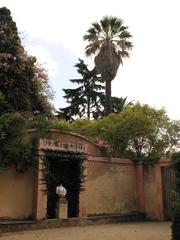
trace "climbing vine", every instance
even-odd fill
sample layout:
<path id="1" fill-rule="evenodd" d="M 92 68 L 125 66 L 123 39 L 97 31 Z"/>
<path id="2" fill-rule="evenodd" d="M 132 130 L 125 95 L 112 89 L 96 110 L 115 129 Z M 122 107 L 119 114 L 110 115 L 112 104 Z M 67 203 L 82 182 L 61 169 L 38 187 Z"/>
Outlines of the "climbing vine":
<path id="1" fill-rule="evenodd" d="M 0 171 L 2 171 L 12 167 L 18 172 L 22 173 L 36 166 L 36 143 L 39 138 L 44 137 L 48 137 L 49 131 L 51 128 L 55 128 L 61 131 L 61 132 L 65 132 L 70 130 L 69 124 L 62 120 L 57 121 L 55 120 L 49 120 L 42 116 L 26 116 L 19 113 L 15 113 L 11 114 L 7 113 L 9 114 L 4 114 L 0 115 Z M 33 129 L 36 131 L 31 131 Z"/>
<path id="2" fill-rule="evenodd" d="M 36 161 L 34 151 L 35 153 L 35 143 L 31 137 L 28 133 L 28 123 L 26 119 L 18 114 L 5 114 L 0 116 L 0 122 L 1 130 L 3 134 L 3 136 L 0 141 L 0 169 L 1 171 L 11 167 L 15 168 L 17 172 L 24 172 L 33 167 L 34 166 Z"/>

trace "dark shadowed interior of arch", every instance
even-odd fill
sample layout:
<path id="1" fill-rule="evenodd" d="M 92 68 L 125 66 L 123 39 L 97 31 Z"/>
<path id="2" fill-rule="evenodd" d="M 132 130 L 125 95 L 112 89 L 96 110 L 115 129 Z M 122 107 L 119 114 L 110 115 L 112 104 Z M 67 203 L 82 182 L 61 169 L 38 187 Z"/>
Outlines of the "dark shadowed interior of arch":
<path id="1" fill-rule="evenodd" d="M 68 211 L 68 217 L 70 218 L 79 216 L 79 194 L 81 190 L 81 185 L 83 181 L 82 170 L 82 163 L 85 158 L 82 154 L 78 153 L 70 152 L 66 152 L 60 151 L 62 152 L 47 151 L 45 156 L 44 164 L 45 166 L 44 175 L 47 188 L 47 218 L 52 219 L 57 218 L 56 211 L 58 197 L 56 193 L 56 187 L 61 184 L 67 189 Z"/>

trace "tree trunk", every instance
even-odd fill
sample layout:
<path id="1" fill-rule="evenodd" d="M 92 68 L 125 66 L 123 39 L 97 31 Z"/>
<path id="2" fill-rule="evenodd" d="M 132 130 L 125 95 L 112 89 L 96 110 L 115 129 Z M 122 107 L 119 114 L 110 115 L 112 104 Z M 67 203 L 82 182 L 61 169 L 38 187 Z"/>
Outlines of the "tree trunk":
<path id="1" fill-rule="evenodd" d="M 112 106 L 111 91 L 111 80 L 107 79 L 106 80 L 106 90 L 105 105 L 105 114 L 106 116 L 112 113 Z"/>
<path id="2" fill-rule="evenodd" d="M 87 118 L 90 119 L 90 97 L 88 95 L 87 100 Z"/>

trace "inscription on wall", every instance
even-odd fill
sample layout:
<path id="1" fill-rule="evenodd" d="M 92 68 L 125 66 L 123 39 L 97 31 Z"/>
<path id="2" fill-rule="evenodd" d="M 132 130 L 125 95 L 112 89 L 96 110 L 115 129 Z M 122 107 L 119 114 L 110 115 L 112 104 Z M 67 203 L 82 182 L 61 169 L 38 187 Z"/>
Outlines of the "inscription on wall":
<path id="1" fill-rule="evenodd" d="M 81 152 L 86 152 L 87 148 L 87 144 L 84 144 L 80 142 L 68 142 L 62 141 L 51 139 L 47 139 L 43 138 L 45 139 L 39 139 L 39 146 L 41 149 L 48 150 L 55 150 L 64 151 Z"/>

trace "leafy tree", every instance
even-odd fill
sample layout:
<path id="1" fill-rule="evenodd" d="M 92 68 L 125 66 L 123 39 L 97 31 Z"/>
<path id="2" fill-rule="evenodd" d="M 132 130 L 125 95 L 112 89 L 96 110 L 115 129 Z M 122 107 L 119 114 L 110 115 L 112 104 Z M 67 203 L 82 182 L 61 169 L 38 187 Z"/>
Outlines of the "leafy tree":
<path id="1" fill-rule="evenodd" d="M 122 59 L 130 56 L 128 51 L 132 48 L 132 43 L 127 39 L 131 38 L 131 34 L 126 30 L 129 28 L 123 25 L 123 20 L 119 18 L 110 16 L 106 16 L 99 22 L 92 23 L 92 27 L 88 29 L 87 33 L 84 37 L 84 40 L 88 42 L 88 44 L 85 49 L 85 52 L 87 56 L 91 55 L 96 54 L 94 62 L 98 72 L 101 74 L 102 78 L 106 85 L 106 99 L 105 104 L 106 102 L 105 110 L 106 116 L 112 112 L 111 93 L 111 81 L 115 78 L 119 65 L 123 63 Z"/>
<path id="2" fill-rule="evenodd" d="M 65 97 L 70 105 L 69 106 L 64 108 L 60 108 L 60 112 L 58 113 L 60 117 L 64 117 L 67 120 L 73 120 L 75 116 L 81 118 L 86 116 L 88 119 L 92 117 L 97 112 L 101 111 L 102 106 L 101 102 L 101 98 L 103 94 L 102 91 L 104 88 L 101 83 L 101 79 L 98 77 L 95 69 L 91 70 L 89 70 L 87 65 L 86 65 L 82 59 L 79 59 L 79 62 L 74 66 L 77 68 L 77 72 L 83 77 L 79 79 L 73 79 L 69 80 L 74 84 L 76 84 L 80 85 L 79 87 L 72 89 L 62 89 L 65 93 L 64 99 Z"/>
<path id="3" fill-rule="evenodd" d="M 96 140 L 96 137 L 98 140 L 99 135 L 97 131 L 96 133 L 97 128 L 96 127 L 96 122 L 100 120 L 81 119 L 77 119 L 77 120 L 72 122 L 71 124 L 71 128 L 72 132 L 74 132 L 80 134 L 80 135 L 88 137 L 89 139 Z"/>
<path id="4" fill-rule="evenodd" d="M 11 112 L 11 109 L 9 105 L 1 91 L 0 92 L 0 113 L 2 114 L 7 112 Z"/>
<path id="5" fill-rule="evenodd" d="M 0 85 L 1 95 L 8 104 L 8 109 L 4 106 L 4 102 L 0 107 L 1 109 L 1 113 L 6 112 L 24 112 L 39 113 L 47 115 L 51 113 L 52 108 L 49 102 L 50 96 L 51 91 L 48 84 L 48 79 L 46 71 L 36 63 L 36 58 L 28 55 L 25 51 L 21 43 L 21 41 L 18 35 L 16 24 L 12 19 L 10 11 L 4 7 L 0 9 Z"/>
<path id="6" fill-rule="evenodd" d="M 163 109 L 157 110 L 147 105 L 142 105 L 138 103 L 133 105 L 130 105 L 125 108 L 121 112 L 116 114 L 112 114 L 96 121 L 91 121 L 91 123 L 83 122 L 73 123 L 74 131 L 87 136 L 93 138 L 97 140 L 105 140 L 111 147 L 113 156 L 128 157 L 135 160 L 141 159 L 142 160 L 156 160 L 160 156 L 164 155 L 168 155 L 173 152 L 178 143 L 180 131 L 180 121 L 171 121 L 168 117 Z M 86 134 L 85 128 L 88 129 Z"/>
<path id="7" fill-rule="evenodd" d="M 105 137 L 111 144 L 113 148 L 116 153 L 123 153 L 127 154 L 131 156 L 135 159 L 142 159 L 143 157 L 160 156 L 167 154 L 171 152 L 173 147 L 177 144 L 179 137 L 180 123 L 170 120 L 163 109 L 159 110 L 152 108 L 147 105 L 141 105 L 138 103 L 124 109 L 121 113 L 116 116 L 111 116 L 104 120 L 106 123 L 106 128 Z M 112 130 L 108 128 L 106 121 L 111 121 Z"/>

